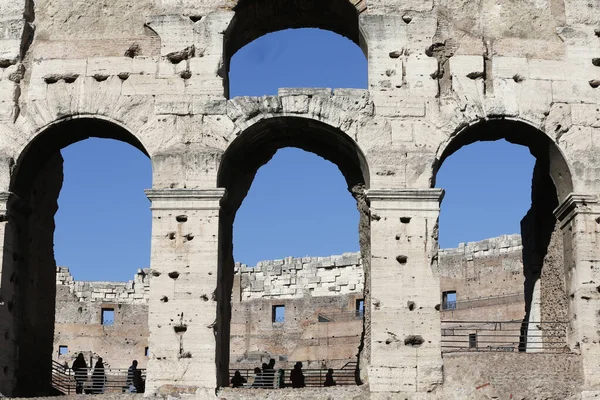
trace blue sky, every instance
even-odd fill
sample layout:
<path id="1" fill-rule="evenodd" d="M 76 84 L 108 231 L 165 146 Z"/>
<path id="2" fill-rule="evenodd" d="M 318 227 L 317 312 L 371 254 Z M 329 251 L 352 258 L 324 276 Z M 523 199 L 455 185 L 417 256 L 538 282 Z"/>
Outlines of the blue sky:
<path id="1" fill-rule="evenodd" d="M 64 148 L 65 176 L 56 219 L 55 254 L 58 265 L 69 267 L 77 280 L 129 280 L 138 269 L 149 266 L 151 223 L 150 204 L 142 190 L 151 187 L 151 166 L 148 158 L 130 145 L 105 139 L 89 139 Z M 335 165 L 313 154 L 287 147 L 277 152 L 273 159 L 259 170 L 252 186 L 237 215 L 234 227 L 234 258 L 251 266 L 261 260 L 294 256 L 320 256 L 358 250 L 358 212 L 343 177 Z M 440 243 L 442 247 L 454 247 L 460 242 L 473 241 L 508 233 L 518 233 L 520 220 L 529 209 L 531 177 L 534 160 L 525 147 L 498 141 L 477 143 L 464 147 L 446 160 L 438 175 L 437 186 L 446 189 L 440 219 Z M 316 29 L 284 30 L 263 36 L 240 50 L 232 59 L 230 73 L 231 96 L 276 94 L 279 87 L 367 88 L 367 62 L 360 48 L 338 34 Z"/>

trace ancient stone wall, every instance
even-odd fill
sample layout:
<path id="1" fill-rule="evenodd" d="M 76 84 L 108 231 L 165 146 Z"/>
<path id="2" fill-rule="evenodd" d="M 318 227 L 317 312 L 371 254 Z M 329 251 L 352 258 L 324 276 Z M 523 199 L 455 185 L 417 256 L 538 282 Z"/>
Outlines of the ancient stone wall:
<path id="1" fill-rule="evenodd" d="M 209 397 L 227 383 L 233 286 L 232 223 L 257 170 L 280 148 L 294 146 L 317 154 L 338 165 L 351 190 L 359 187 L 361 253 L 365 270 L 365 321 L 360 372 L 371 394 L 431 397 L 444 386 L 439 310 L 438 221 L 443 189 L 434 189 L 437 170 L 458 149 L 476 141 L 504 139 L 528 147 L 554 183 L 558 202 L 554 212 L 563 237 L 569 349 L 581 353 L 583 380 L 578 390 L 594 394 L 600 386 L 600 300 L 599 195 L 600 6 L 596 1 L 569 0 L 500 2 L 467 0 L 438 1 L 258 0 L 160 0 L 93 2 L 86 0 L 0 0 L 0 196 L 2 215 L 2 294 L 15 311 L 0 311 L 2 349 L 8 350 L 0 372 L 0 391 L 10 395 L 31 395 L 46 389 L 46 382 L 27 378 L 50 376 L 48 371 L 32 369 L 31 350 L 40 359 L 51 360 L 51 313 L 55 274 L 51 246 L 52 222 L 59 183 L 57 176 L 44 183 L 53 189 L 29 202 L 32 191 L 42 190 L 41 178 L 52 175 L 51 159 L 65 146 L 91 136 L 117 139 L 135 146 L 150 157 L 153 163 L 151 269 L 153 273 L 148 302 L 149 348 L 148 393 L 196 393 Z M 232 55 L 244 45 L 267 33 L 298 27 L 324 28 L 345 36 L 363 49 L 368 61 L 368 90 L 286 88 L 276 96 L 229 98 L 228 67 Z M 24 218 L 17 218 L 20 198 L 29 209 Z M 543 226 L 554 226 L 554 218 L 545 212 Z M 29 281 L 10 279 L 14 272 L 26 274 Z M 414 336 L 424 339 L 418 349 L 412 345 Z"/>
<path id="2" fill-rule="evenodd" d="M 449 249 L 440 249 L 438 264 L 441 292 L 455 291 L 457 303 L 455 308 L 442 308 L 442 320 L 490 321 L 488 320 L 507 321 L 522 320 L 525 314 L 524 285 L 521 237 L 517 233 L 484 240 L 477 242 L 461 243 L 457 248 Z"/>
<path id="3" fill-rule="evenodd" d="M 148 302 L 149 280 L 148 269 L 140 270 L 130 282 L 91 282 L 75 281 L 67 268 L 57 267 L 57 280 L 56 319 L 54 333 L 53 360 L 70 365 L 79 352 L 84 353 L 86 360 L 102 357 L 107 368 L 128 368 L 134 358 L 138 361 L 140 369 L 146 367 L 148 356 Z M 103 323 L 102 309 L 114 311 L 114 318 L 107 324 Z M 60 355 L 60 349 L 64 345 L 67 349 L 66 354 Z"/>

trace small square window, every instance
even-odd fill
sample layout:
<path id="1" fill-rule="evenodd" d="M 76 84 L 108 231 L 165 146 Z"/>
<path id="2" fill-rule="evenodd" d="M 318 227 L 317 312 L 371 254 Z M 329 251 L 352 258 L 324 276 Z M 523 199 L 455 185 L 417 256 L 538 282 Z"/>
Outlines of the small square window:
<path id="1" fill-rule="evenodd" d="M 477 348 L 477 335 L 476 333 L 473 333 L 469 334 L 469 348 Z"/>
<path id="2" fill-rule="evenodd" d="M 457 301 L 457 296 L 456 291 L 445 291 L 442 295 L 442 309 L 445 310 L 452 310 L 456 309 Z"/>
<path id="3" fill-rule="evenodd" d="M 272 307 L 272 322 L 275 323 L 284 323 L 285 319 L 285 306 L 283 305 L 276 305 Z"/>
<path id="4" fill-rule="evenodd" d="M 356 301 L 356 305 L 355 310 L 356 316 L 362 318 L 364 314 L 364 299 L 357 299 Z"/>
<path id="5" fill-rule="evenodd" d="M 68 346 L 66 346 L 60 345 L 59 347 L 58 354 L 59 356 L 68 354 Z"/>
<path id="6" fill-rule="evenodd" d="M 114 316 L 115 318 L 114 308 L 102 308 L 102 310 L 101 321 L 102 325 L 113 325 L 114 323 Z"/>

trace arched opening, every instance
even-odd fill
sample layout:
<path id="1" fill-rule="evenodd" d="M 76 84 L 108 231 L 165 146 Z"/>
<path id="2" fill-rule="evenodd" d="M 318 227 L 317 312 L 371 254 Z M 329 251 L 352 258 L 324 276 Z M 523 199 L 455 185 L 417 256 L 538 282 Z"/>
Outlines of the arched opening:
<path id="1" fill-rule="evenodd" d="M 569 252 L 563 245 L 563 238 L 554 213 L 557 206 L 572 190 L 570 170 L 558 146 L 542 132 L 524 123 L 506 120 L 488 120 L 470 126 L 457 134 L 440 155 L 436 170 L 436 174 L 443 162 L 459 150 L 475 142 L 504 141 L 493 143 L 496 154 L 484 156 L 486 163 L 495 158 L 503 160 L 497 166 L 499 174 L 509 175 L 516 164 L 520 172 L 513 171 L 514 179 L 501 188 L 497 180 L 479 175 L 486 168 L 480 164 L 474 166 L 469 159 L 462 159 L 465 170 L 479 169 L 478 173 L 459 177 L 470 182 L 462 194 L 464 201 L 457 197 L 454 210 L 442 209 L 439 238 L 444 242 L 444 212 L 455 213 L 454 224 L 461 224 L 458 231 L 472 241 L 452 249 L 440 250 L 438 261 L 442 291 L 442 352 L 483 350 L 542 352 L 563 352 L 567 350 L 568 297 L 566 293 L 568 275 L 567 271 Z M 466 197 L 485 189 L 492 191 L 480 217 L 487 226 L 483 230 L 494 233 L 483 237 L 469 226 L 466 215 L 476 213 L 475 206 Z M 504 223 L 507 215 L 514 219 L 510 226 L 514 231 L 498 237 L 489 237 L 500 233 L 493 230 Z M 515 214 L 495 212 L 500 207 L 519 209 L 524 216 Z M 523 150 L 510 144 L 525 146 L 535 160 L 535 166 Z M 499 201 L 505 193 L 492 194 L 494 190 L 510 192 L 502 205 Z M 456 194 L 449 188 L 447 195 L 451 202 Z M 491 151 L 482 142 L 479 151 Z M 463 209 L 456 206 L 460 201 L 465 204 Z"/>
<path id="2" fill-rule="evenodd" d="M 95 232 L 107 227 L 94 222 L 95 214 L 102 214 L 93 206 L 105 208 L 101 212 L 123 205 L 130 200 L 118 194 L 118 181 L 108 182 L 108 187 L 98 186 L 103 182 L 96 180 L 93 195 L 105 201 L 101 205 L 90 202 L 79 211 L 84 214 L 74 217 L 86 222 L 88 232 L 71 232 L 71 236 L 55 237 L 55 227 L 68 212 L 68 201 L 63 197 L 61 201 L 61 218 L 55 219 L 59 205 L 59 195 L 64 188 L 65 194 L 86 193 L 86 188 L 70 186 L 71 177 L 63 174 L 63 165 L 70 163 L 68 152 L 64 160 L 61 151 L 70 145 L 89 138 L 112 139 L 132 145 L 148 156 L 140 141 L 125 129 L 109 121 L 91 118 L 64 119 L 48 127 L 27 145 L 17 160 L 12 175 L 7 205 L 2 268 L 2 295 L 8 306 L 4 309 L 6 357 L 4 359 L 5 389 L 13 395 L 26 397 L 55 394 L 60 391 L 55 380 L 57 358 L 71 366 L 69 353 L 90 350 L 86 356 L 104 357 L 108 368 L 117 367 L 111 353 L 114 340 L 128 324 L 120 325 L 118 319 L 128 308 L 122 294 L 103 283 L 96 293 L 87 293 L 90 282 L 75 282 L 67 269 L 57 267 L 55 244 L 62 257 L 71 252 L 88 251 L 75 243 L 81 239 L 95 241 Z M 110 224 L 117 237 L 106 231 L 104 240 L 124 241 L 131 229 L 115 213 L 112 220 L 106 214 L 104 223 Z M 104 147 L 104 142 L 86 146 L 90 153 L 79 160 L 79 168 L 96 158 Z M 91 266 L 100 257 L 91 253 L 78 255 L 82 265 L 73 266 L 80 272 Z M 102 345 L 89 340 L 94 334 L 110 342 L 104 350 Z M 148 160 L 143 175 L 140 179 L 152 178 Z M 101 154 L 109 162 L 120 162 L 113 159 L 117 153 Z M 132 278 L 137 269 L 148 265 L 129 266 Z M 110 309 L 115 315 L 110 318 L 102 314 Z M 55 339 L 72 340 L 74 347 Z M 107 320 L 111 325 L 111 332 L 105 331 Z M 105 276 L 106 280 L 116 280 L 115 275 Z M 95 242 L 96 249 L 103 244 Z M 89 278 L 94 279 L 96 275 L 90 273 Z M 64 286 L 58 282 L 64 278 Z M 62 306 L 61 302 L 73 303 Z M 87 257 L 90 265 L 85 265 Z"/>
<path id="3" fill-rule="evenodd" d="M 234 303 L 239 302 L 242 284 L 241 279 L 234 280 L 236 265 L 233 255 L 233 225 L 237 212 L 249 191 L 259 168 L 268 163 L 278 150 L 289 147 L 296 148 L 315 154 L 336 165 L 344 177 L 349 191 L 355 197 L 359 213 L 359 240 L 361 255 L 355 264 L 362 263 L 364 270 L 364 291 L 361 296 L 353 292 L 352 312 L 358 297 L 365 298 L 368 294 L 368 276 L 370 257 L 370 228 L 364 191 L 368 186 L 369 173 L 365 158 L 355 142 L 341 131 L 324 123 L 297 117 L 281 117 L 261 121 L 245 130 L 230 146 L 224 155 L 220 167 L 218 184 L 227 190 L 226 199 L 222 202 L 220 215 L 219 262 L 219 272 L 217 294 L 218 307 L 217 328 L 217 366 L 219 386 L 228 386 L 230 378 L 229 373 L 231 346 L 230 335 L 230 323 L 232 319 L 232 293 L 235 284 Z M 358 353 L 362 343 L 360 338 L 354 347 Z M 331 269 L 335 268 L 335 263 L 321 267 Z M 288 264 L 303 266 L 301 262 L 294 264 L 291 258 Z M 273 319 L 278 317 L 277 310 L 273 309 Z M 316 319 L 319 314 L 315 312 L 312 316 Z M 280 364 L 285 364 L 286 360 L 280 359 Z M 289 374 L 285 378 L 289 385 Z M 294 296 L 288 296 L 292 301 Z M 274 307 L 278 304 L 268 304 Z M 303 291 L 299 296 L 304 297 Z M 306 357 L 302 361 L 309 361 Z M 289 362 L 302 360 L 288 360 Z"/>
<path id="4" fill-rule="evenodd" d="M 235 8 L 235 15 L 225 35 L 224 55 L 227 75 L 229 79 L 238 79 L 229 72 L 237 73 L 231 67 L 234 61 L 232 57 L 243 47 L 260 38 L 259 42 L 252 48 L 260 47 L 259 57 L 266 55 L 265 45 L 270 47 L 273 41 L 285 42 L 290 45 L 286 50 L 283 45 L 268 48 L 270 52 L 276 51 L 294 54 L 294 46 L 300 43 L 316 47 L 312 51 L 316 54 L 323 48 L 328 48 L 330 52 L 347 55 L 343 38 L 347 39 L 362 49 L 363 53 L 367 55 L 367 47 L 359 28 L 359 15 L 364 9 L 347 0 L 334 0 L 326 2 L 315 0 L 296 0 L 292 1 L 270 0 L 240 0 Z M 249 95 L 248 91 L 233 91 L 229 81 L 227 86 L 227 95 Z M 318 62 L 316 58 L 304 57 L 300 62 L 307 60 Z M 260 37 L 276 31 L 276 36 L 262 38 Z M 366 61 L 364 61 L 364 79 L 366 88 Z M 308 56 L 308 51 L 301 49 L 300 54 Z M 346 63 L 343 70 L 356 63 Z M 263 86 L 259 94 L 268 93 Z M 286 70 L 287 80 L 292 75 Z M 310 87 L 318 87 L 319 83 L 310 85 Z M 245 58 L 245 54 L 235 58 Z M 298 29 L 300 28 L 319 28 L 317 29 Z M 286 87 L 298 87 L 293 84 Z M 330 80 L 326 87 L 331 87 Z M 244 59 L 244 65 L 249 64 Z M 329 33 L 320 30 L 330 31 Z"/>

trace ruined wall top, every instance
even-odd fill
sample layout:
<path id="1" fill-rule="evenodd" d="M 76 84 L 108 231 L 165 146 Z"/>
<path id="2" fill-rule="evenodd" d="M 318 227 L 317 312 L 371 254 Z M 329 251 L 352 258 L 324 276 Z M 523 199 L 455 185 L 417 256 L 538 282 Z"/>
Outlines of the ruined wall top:
<path id="1" fill-rule="evenodd" d="M 240 276 L 241 300 L 248 300 L 273 297 L 286 298 L 303 297 L 307 295 L 314 296 L 328 296 L 340 294 L 362 293 L 363 289 L 364 275 L 360 253 L 344 253 L 340 255 L 336 255 L 325 257 L 307 257 L 299 258 L 289 257 L 282 259 L 259 262 L 255 267 L 250 267 L 245 264 L 236 263 L 235 274 Z"/>
<path id="2" fill-rule="evenodd" d="M 111 282 L 89 281 L 75 281 L 68 267 L 57 267 L 56 282 L 57 286 L 67 286 L 70 292 L 81 302 L 127 303 L 130 304 L 144 304 L 148 302 L 149 298 L 149 280 L 148 269 L 139 269 L 133 279 L 127 282 Z"/>
<path id="3" fill-rule="evenodd" d="M 522 240 L 520 234 L 512 234 L 508 235 L 504 235 L 475 242 L 461 243 L 455 248 L 439 249 L 439 256 L 464 255 L 467 260 L 471 258 L 477 257 L 496 256 L 501 254 L 518 252 L 522 251 Z"/>

